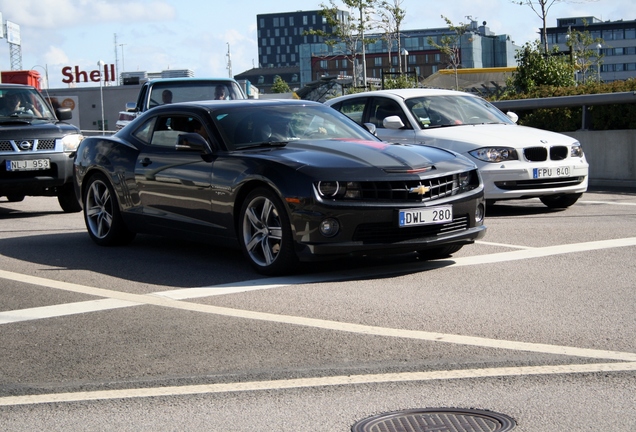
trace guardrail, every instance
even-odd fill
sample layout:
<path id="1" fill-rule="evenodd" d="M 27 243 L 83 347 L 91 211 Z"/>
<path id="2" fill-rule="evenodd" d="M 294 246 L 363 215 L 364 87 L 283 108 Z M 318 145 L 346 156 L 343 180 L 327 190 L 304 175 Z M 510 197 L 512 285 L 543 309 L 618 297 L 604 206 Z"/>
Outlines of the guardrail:
<path id="1" fill-rule="evenodd" d="M 116 133 L 116 131 L 112 131 L 92 130 L 82 130 L 80 131 L 84 136 L 88 136 L 107 135 L 112 135 Z"/>
<path id="2" fill-rule="evenodd" d="M 522 110 L 529 110 L 547 108 L 582 107 L 582 128 L 584 131 L 587 127 L 590 114 L 588 110 L 588 106 L 636 103 L 636 92 L 620 92 L 616 93 L 608 93 L 584 95 L 565 96 L 541 98 L 506 100 L 492 102 L 496 107 L 505 112 L 517 109 Z"/>

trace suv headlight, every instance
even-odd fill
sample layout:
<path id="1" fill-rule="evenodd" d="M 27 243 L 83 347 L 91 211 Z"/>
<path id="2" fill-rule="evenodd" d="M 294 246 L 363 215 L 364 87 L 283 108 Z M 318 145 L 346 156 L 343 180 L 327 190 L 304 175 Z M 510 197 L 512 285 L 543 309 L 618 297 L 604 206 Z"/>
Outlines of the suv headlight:
<path id="1" fill-rule="evenodd" d="M 481 148 L 470 151 L 469 154 L 477 159 L 482 161 L 495 163 L 500 162 L 511 160 L 518 160 L 518 154 L 514 148 L 498 147 L 499 148 L 492 147 L 494 148 Z"/>
<path id="2" fill-rule="evenodd" d="M 66 152 L 71 152 L 76 151 L 79 145 L 85 137 L 80 134 L 71 134 L 63 137 L 62 139 L 63 151 Z"/>

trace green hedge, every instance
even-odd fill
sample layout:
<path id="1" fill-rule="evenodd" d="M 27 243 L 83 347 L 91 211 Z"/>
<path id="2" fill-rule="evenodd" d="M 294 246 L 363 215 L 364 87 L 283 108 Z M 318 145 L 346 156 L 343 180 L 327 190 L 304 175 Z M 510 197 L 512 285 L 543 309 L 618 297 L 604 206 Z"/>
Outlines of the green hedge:
<path id="1" fill-rule="evenodd" d="M 556 108 L 521 111 L 515 111 L 519 118 L 518 124 L 559 132 L 566 132 L 582 129 L 582 108 Z M 558 87 L 544 86 L 527 93 L 508 95 L 498 100 L 511 100 L 552 97 L 594 94 L 636 91 L 636 80 L 631 79 L 626 81 L 618 81 L 610 83 L 594 83 L 570 87 Z M 591 123 L 588 129 L 599 130 L 636 129 L 636 104 L 618 104 L 610 105 L 588 106 L 591 117 Z"/>

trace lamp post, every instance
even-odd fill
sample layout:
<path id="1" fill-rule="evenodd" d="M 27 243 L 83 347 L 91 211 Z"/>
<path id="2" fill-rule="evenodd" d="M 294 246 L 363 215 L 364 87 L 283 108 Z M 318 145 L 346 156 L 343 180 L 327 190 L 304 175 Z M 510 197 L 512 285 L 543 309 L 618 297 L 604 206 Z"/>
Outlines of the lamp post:
<path id="1" fill-rule="evenodd" d="M 102 71 L 105 63 L 101 60 L 100 59 L 97 63 L 97 64 L 99 68 L 99 75 L 100 91 L 101 113 L 101 126 L 102 134 L 104 134 L 105 129 L 104 108 L 103 96 L 102 75 Z"/>
<path id="2" fill-rule="evenodd" d="M 402 53 L 404 57 L 404 72 L 408 72 L 408 60 L 407 56 L 409 55 L 408 49 L 407 51 L 404 47 L 402 50 Z"/>
<path id="3" fill-rule="evenodd" d="M 598 81 L 600 84 L 601 80 L 601 69 L 600 71 L 601 65 L 602 45 L 601 43 L 598 43 L 597 46 L 598 53 L 597 58 L 597 75 Z"/>
<path id="4" fill-rule="evenodd" d="M 45 73 L 46 87 L 47 91 L 50 88 L 49 85 L 48 69 L 48 65 L 44 66 L 39 65 L 35 65 L 30 69 L 33 69 L 37 67 L 39 67 L 43 69 Z"/>

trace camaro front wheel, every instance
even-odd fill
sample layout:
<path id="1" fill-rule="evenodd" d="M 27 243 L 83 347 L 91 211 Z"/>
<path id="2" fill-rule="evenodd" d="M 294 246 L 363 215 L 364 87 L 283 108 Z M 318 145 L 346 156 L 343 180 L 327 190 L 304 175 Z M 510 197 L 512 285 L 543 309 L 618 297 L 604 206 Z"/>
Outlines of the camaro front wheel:
<path id="1" fill-rule="evenodd" d="M 268 275 L 282 274 L 290 271 L 297 260 L 293 247 L 292 236 L 290 222 L 282 202 L 270 189 L 258 188 L 251 192 L 243 203 L 240 214 L 239 229 L 240 244 L 244 254 L 250 262 L 260 273 Z"/>
<path id="2" fill-rule="evenodd" d="M 95 174 L 89 179 L 84 195 L 84 217 L 88 232 L 91 238 L 98 244 L 104 246 L 111 246 L 122 245 L 128 243 L 134 239 L 135 233 L 128 230 L 124 223 L 120 213 L 114 190 L 104 175 L 100 174 Z"/>

